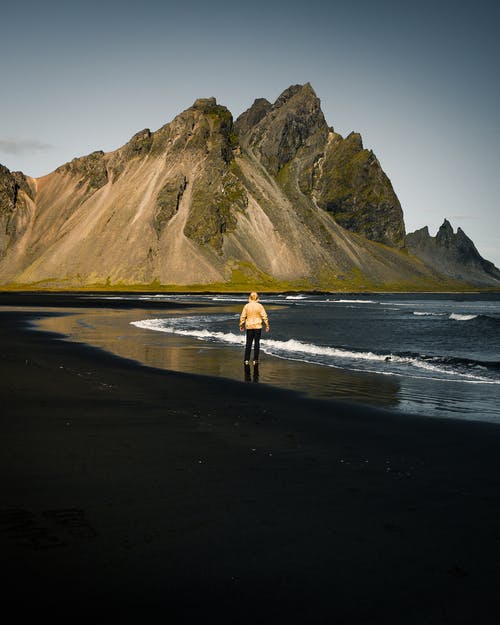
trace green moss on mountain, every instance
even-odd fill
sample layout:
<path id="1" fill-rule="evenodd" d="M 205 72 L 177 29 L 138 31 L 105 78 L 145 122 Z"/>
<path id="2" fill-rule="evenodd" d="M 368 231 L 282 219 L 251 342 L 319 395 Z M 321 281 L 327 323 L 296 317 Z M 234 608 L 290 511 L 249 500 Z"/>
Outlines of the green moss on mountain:
<path id="1" fill-rule="evenodd" d="M 248 202 L 246 192 L 237 177 L 231 171 L 226 171 L 222 178 L 209 176 L 197 180 L 194 186 L 191 198 L 191 209 L 184 230 L 185 235 L 200 245 L 210 245 L 217 253 L 221 254 L 225 234 L 233 231 L 236 226 L 236 211 L 245 209 Z"/>
<path id="2" fill-rule="evenodd" d="M 0 164 L 0 259 L 6 255 L 11 245 L 16 240 L 24 233 L 28 225 L 30 216 L 29 204 L 28 197 L 31 201 L 34 195 L 33 191 L 26 178 L 21 172 L 12 172 L 7 168 Z"/>
<path id="3" fill-rule="evenodd" d="M 284 92 L 273 105 L 255 104 L 237 119 L 236 128 L 242 134 L 241 143 L 244 148 L 250 150 L 276 179 L 290 199 L 295 203 L 300 202 L 298 192 L 316 202 L 318 206 L 328 211 L 340 225 L 369 239 L 400 247 L 404 244 L 405 229 L 401 207 L 390 182 L 373 153 L 363 149 L 360 134 L 352 133 L 344 139 L 327 125 L 320 107 L 320 103 L 310 85 L 294 85 Z"/>
<path id="4" fill-rule="evenodd" d="M 137 133 L 136 133 L 126 145 L 124 149 L 124 156 L 129 159 L 132 158 L 146 155 L 150 151 L 153 141 L 152 132 L 147 128 Z"/>
<path id="5" fill-rule="evenodd" d="M 157 195 L 156 204 L 155 220 L 154 225 L 158 238 L 169 220 L 177 213 L 181 199 L 188 183 L 186 176 L 179 173 L 173 178 L 168 180 Z"/>
<path id="6" fill-rule="evenodd" d="M 496 268 L 494 264 L 482 258 L 472 241 L 459 227 L 455 234 L 449 221 L 445 219 L 435 237 L 430 236 L 427 226 L 406 236 L 406 244 L 410 252 L 431 266 L 439 266 L 439 271 L 451 279 L 484 285 L 498 285 L 500 278 L 500 270 Z"/>
<path id="7" fill-rule="evenodd" d="M 312 194 L 319 206 L 331 213 L 337 223 L 349 230 L 362 234 L 372 240 L 399 247 L 403 246 L 405 233 L 402 209 L 390 182 L 372 151 L 363 149 L 360 137 L 357 133 L 352 133 L 345 140 L 338 135 L 334 135 L 325 150 L 323 157 L 317 160 L 310 175 Z"/>
<path id="8" fill-rule="evenodd" d="M 299 151 L 305 148 L 314 149 L 325 142 L 328 135 L 328 128 L 321 109 L 319 100 L 310 85 L 293 85 L 283 93 L 272 106 L 268 107 L 263 101 L 256 107 L 256 103 L 236 121 L 237 132 L 245 133 L 243 141 L 244 145 L 252 150 L 259 158 L 265 167 L 273 174 L 278 174 L 285 165 L 294 159 Z M 255 119 L 259 121 L 250 127 L 250 122 Z"/>
<path id="9" fill-rule="evenodd" d="M 430 245 L 418 239 L 426 249 L 400 250 L 404 235 L 403 214 L 390 182 L 373 153 L 364 149 L 359 135 L 353 132 L 345 139 L 326 125 L 318 99 L 309 85 L 293 85 L 272 104 L 262 100 L 255 103 L 233 126 L 231 113 L 212 98 L 201 99 L 157 131 L 141 130 L 123 147 L 111 153 L 96 152 L 74 160 L 38 182 L 0 168 L 0 279 L 5 284 L 21 283 L 47 289 L 69 288 L 115 290 L 250 290 L 319 290 L 344 292 L 386 290 L 430 290 L 468 287 L 468 278 L 455 282 L 442 274 L 471 259 L 471 244 L 461 231 L 452 236 L 447 228 L 436 237 L 435 254 L 422 258 Z M 485 282 L 488 266 L 474 261 L 474 279 L 481 284 L 500 283 L 491 272 Z M 92 194 L 106 185 L 106 192 L 94 198 Z"/>
<path id="10" fill-rule="evenodd" d="M 260 122 L 263 117 L 267 114 L 272 107 L 271 103 L 263 98 L 259 98 L 254 101 L 251 107 L 239 116 L 234 125 L 235 129 L 235 132 L 244 136 L 255 126 Z"/>
<path id="11" fill-rule="evenodd" d="M 78 178 L 78 187 L 86 186 L 89 191 L 93 192 L 105 185 L 108 181 L 108 174 L 103 151 L 96 151 L 86 156 L 77 158 L 58 168 L 55 172 L 63 173 L 67 173 Z"/>
<path id="12" fill-rule="evenodd" d="M 0 164 L 0 216 L 8 215 L 13 212 L 16 202 L 19 185 L 16 182 L 15 178 L 8 168 Z"/>

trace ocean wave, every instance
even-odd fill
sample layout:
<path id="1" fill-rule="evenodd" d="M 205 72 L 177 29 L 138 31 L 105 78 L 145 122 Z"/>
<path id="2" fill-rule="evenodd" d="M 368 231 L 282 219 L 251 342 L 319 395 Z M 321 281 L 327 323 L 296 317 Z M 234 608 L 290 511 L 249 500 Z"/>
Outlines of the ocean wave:
<path id="1" fill-rule="evenodd" d="M 423 356 L 424 359 L 441 363 L 444 365 L 450 365 L 455 367 L 459 367 L 473 369 L 482 369 L 500 373 L 500 361 L 486 361 L 464 358 L 449 356 Z"/>
<path id="2" fill-rule="evenodd" d="M 469 321 L 478 318 L 479 315 L 471 314 L 464 314 L 452 313 L 449 315 L 449 319 L 457 321 Z"/>
<path id="3" fill-rule="evenodd" d="M 112 300 L 126 300 L 131 298 L 120 296 L 109 296 L 95 295 L 91 294 L 93 295 L 84 295 L 81 297 L 91 299 Z"/>
<path id="4" fill-rule="evenodd" d="M 384 361 L 388 355 L 382 355 L 371 352 L 358 352 L 335 347 L 317 345 L 309 343 L 305 343 L 295 339 L 290 339 L 286 341 L 282 341 L 270 339 L 265 339 L 265 349 L 269 351 L 274 350 L 297 354 L 303 353 L 304 354 L 322 356 L 328 356 L 336 358 L 343 358 L 367 360 L 380 361 Z"/>
<path id="5" fill-rule="evenodd" d="M 399 354 L 347 349 L 342 347 L 329 346 L 303 342 L 295 339 L 286 340 L 262 339 L 261 348 L 264 353 L 275 357 L 341 368 L 363 370 L 378 373 L 391 373 L 397 375 L 414 375 L 416 371 L 445 379 L 477 383 L 500 384 L 500 363 L 469 360 L 451 357 L 427 356 L 422 354 L 406 353 Z M 199 340 L 240 347 L 245 341 L 244 335 L 231 332 L 214 331 L 207 328 L 200 329 L 194 326 L 201 318 L 187 318 L 177 319 L 149 319 L 131 322 L 131 324 L 139 328 L 194 338 Z"/>
<path id="6" fill-rule="evenodd" d="M 500 317 L 477 313 L 459 313 L 416 311 L 411 314 L 418 316 L 446 317 L 450 320 L 456 322 L 471 322 L 489 324 L 494 324 L 492 325 L 500 324 Z"/>
<path id="7" fill-rule="evenodd" d="M 417 368 L 423 370 L 433 373 L 449 376 L 468 382 L 495 384 L 500 384 L 500 363 L 496 362 L 486 362 L 452 357 L 430 356 L 419 355 L 412 358 L 412 365 Z"/>
<path id="8" fill-rule="evenodd" d="M 231 303 L 236 302 L 240 302 L 243 304 L 248 301 L 248 296 L 242 295 L 241 297 L 221 296 L 214 296 L 210 297 L 210 300 L 216 302 L 226 302 Z"/>
<path id="9" fill-rule="evenodd" d="M 353 304 L 351 303 L 364 304 L 376 304 L 380 303 L 373 300 L 351 299 L 327 299 L 324 301 L 332 303 L 346 303 Z"/>
<path id="10" fill-rule="evenodd" d="M 171 334 L 177 334 L 183 336 L 192 337 L 201 340 L 205 340 L 233 344 L 235 345 L 244 343 L 244 336 L 233 333 L 216 332 L 206 329 L 183 328 L 183 327 L 172 323 L 171 320 L 159 319 L 149 319 L 131 322 L 133 326 L 144 329 Z"/>
<path id="11" fill-rule="evenodd" d="M 472 320 L 476 324 L 481 325 L 479 326 L 493 327 L 497 329 L 500 325 L 500 316 L 495 316 L 484 314 L 478 314 Z"/>

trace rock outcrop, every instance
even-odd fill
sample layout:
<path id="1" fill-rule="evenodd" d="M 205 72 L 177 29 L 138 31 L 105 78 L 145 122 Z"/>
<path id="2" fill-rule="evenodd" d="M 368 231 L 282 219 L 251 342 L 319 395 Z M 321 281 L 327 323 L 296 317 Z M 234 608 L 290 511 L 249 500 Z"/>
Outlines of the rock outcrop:
<path id="1" fill-rule="evenodd" d="M 293 196 L 295 190 L 310 198 L 321 208 L 331 213 L 337 223 L 349 230 L 363 235 L 368 239 L 399 247 L 404 245 L 405 230 L 402 209 L 390 182 L 372 151 L 364 149 L 360 135 L 354 132 L 344 139 L 328 127 L 321 109 L 319 101 L 310 84 L 293 86 L 286 90 L 272 106 L 264 100 L 256 100 L 253 106 L 239 117 L 234 125 L 245 148 L 251 151 L 271 174 L 277 175 L 286 189 Z"/>
<path id="2" fill-rule="evenodd" d="M 56 172 L 64 174 L 68 174 L 73 177 L 78 179 L 78 187 L 86 187 L 89 192 L 93 192 L 104 186 L 108 181 L 108 174 L 103 151 L 96 151 L 84 157 L 74 159 L 70 162 L 58 168 Z"/>
<path id="3" fill-rule="evenodd" d="M 0 166 L 0 284 L 46 287 L 138 286 L 178 288 L 247 289 L 327 289 L 334 290 L 459 288 L 487 277 L 487 284 L 494 284 L 496 273 L 485 265 L 461 274 L 458 250 L 448 264 L 442 262 L 442 245 L 429 254 L 409 235 L 406 250 L 403 212 L 391 184 L 372 151 L 365 149 L 357 132 L 344 138 L 327 125 L 318 98 L 309 84 L 289 87 L 273 104 L 261 98 L 234 122 L 231 113 L 212 98 L 202 98 L 154 133 L 147 128 L 135 134 L 125 145 L 111 153 L 97 152 L 74 159 L 43 178 L 33 179 Z"/>
<path id="4" fill-rule="evenodd" d="M 336 133 L 331 134 L 323 155 L 316 160 L 310 174 L 310 183 L 317 205 L 331 213 L 336 222 L 348 230 L 362 234 L 371 240 L 399 247 L 404 246 L 405 229 L 402 209 L 389 179 L 383 171 L 379 162 L 371 150 L 364 149 L 360 135 L 352 132 L 344 139 Z"/>
<path id="5" fill-rule="evenodd" d="M 455 233 L 449 221 L 445 219 L 435 237 L 430 236 L 428 226 L 406 235 L 406 245 L 409 251 L 429 265 L 437 268 L 439 272 L 456 280 L 481 286 L 500 286 L 500 270 L 496 268 L 494 264 L 484 259 L 479 253 L 471 239 L 459 227 Z"/>
<path id="6" fill-rule="evenodd" d="M 276 175 L 284 166 L 295 158 L 299 152 L 315 152 L 323 148 L 328 136 L 328 128 L 320 106 L 320 102 L 308 83 L 306 86 L 295 85 L 286 90 L 257 122 L 240 135 L 240 139 L 246 148 L 250 148 L 269 172 Z M 253 108 L 241 117 L 248 123 L 255 109 L 255 102 Z M 244 123 L 241 119 L 236 122 L 236 128 L 244 129 Z"/>
<path id="7" fill-rule="evenodd" d="M 239 116 L 234 125 L 234 129 L 237 134 L 244 137 L 253 127 L 257 125 L 260 121 L 269 111 L 272 107 L 270 102 L 263 98 L 257 98 L 250 108 Z"/>
<path id="8" fill-rule="evenodd" d="M 10 247 L 19 239 L 24 235 L 32 217 L 34 189 L 28 178 L 20 172 L 11 172 L 5 167 L 0 164 L 0 263 L 6 255 Z"/>

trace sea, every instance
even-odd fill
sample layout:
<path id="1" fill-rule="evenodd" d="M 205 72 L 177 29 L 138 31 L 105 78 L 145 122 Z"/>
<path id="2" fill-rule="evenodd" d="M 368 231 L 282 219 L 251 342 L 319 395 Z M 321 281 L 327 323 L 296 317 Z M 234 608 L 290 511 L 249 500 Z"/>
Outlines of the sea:
<path id="1" fill-rule="evenodd" d="M 262 294 L 260 300 L 269 315 L 271 332 L 262 334 L 260 363 L 257 368 L 243 366 L 244 335 L 238 330 L 239 314 L 248 297 L 241 294 L 136 294 L 102 295 L 102 299 L 119 298 L 136 300 L 137 308 L 128 311 L 121 325 L 116 326 L 116 312 L 112 319 L 96 316 L 93 320 L 79 321 L 68 334 L 80 334 L 80 340 L 98 343 L 95 324 L 114 329 L 114 340 L 100 346 L 149 365 L 287 388 L 316 398 L 333 399 L 382 407 L 404 414 L 486 421 L 500 423 L 500 293 L 356 294 L 295 293 Z M 182 302 L 194 306 L 174 311 L 154 309 L 159 302 Z"/>

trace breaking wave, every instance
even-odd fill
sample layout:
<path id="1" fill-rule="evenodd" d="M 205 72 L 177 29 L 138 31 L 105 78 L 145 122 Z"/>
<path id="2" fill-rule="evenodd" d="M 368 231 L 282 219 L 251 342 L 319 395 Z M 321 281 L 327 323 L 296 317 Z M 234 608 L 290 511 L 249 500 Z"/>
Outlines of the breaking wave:
<path id="1" fill-rule="evenodd" d="M 469 314 L 463 314 L 454 313 L 450 314 L 449 319 L 450 319 L 458 321 L 469 321 L 477 318 L 478 316 L 479 315 Z"/>
<path id="2" fill-rule="evenodd" d="M 325 301 L 332 303 L 346 303 L 353 304 L 351 303 L 364 304 L 377 304 L 381 303 L 373 300 L 353 299 L 328 299 Z"/>
<path id="3" fill-rule="evenodd" d="M 465 322 L 471 322 L 481 328 L 490 328 L 497 331 L 500 326 L 500 316 L 495 316 L 483 314 L 460 314 L 452 313 L 448 318 L 454 321 Z"/>
<path id="4" fill-rule="evenodd" d="M 445 380 L 456 380 L 473 383 L 500 384 L 500 362 L 487 362 L 450 357 L 430 356 L 412 353 L 378 353 L 374 351 L 358 351 L 346 348 L 308 343 L 292 339 L 286 341 L 262 338 L 261 348 L 263 352 L 275 357 L 327 366 L 368 372 L 431 378 Z M 214 343 L 237 346 L 243 345 L 245 340 L 244 335 L 231 332 L 216 331 L 198 327 L 209 320 L 213 322 L 215 316 L 211 314 L 210 319 L 198 316 L 173 319 L 148 319 L 131 322 L 133 326 L 148 330 L 183 336 Z M 218 320 L 227 320 L 234 317 L 218 315 Z"/>

